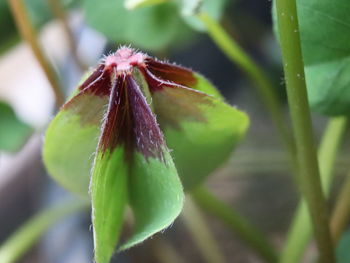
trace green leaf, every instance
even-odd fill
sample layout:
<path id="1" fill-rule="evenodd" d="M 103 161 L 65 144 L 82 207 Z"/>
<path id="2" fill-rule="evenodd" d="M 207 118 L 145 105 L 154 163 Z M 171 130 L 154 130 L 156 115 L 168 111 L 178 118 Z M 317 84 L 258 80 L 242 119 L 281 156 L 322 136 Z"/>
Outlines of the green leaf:
<path id="1" fill-rule="evenodd" d="M 46 132 L 43 153 L 44 162 L 49 173 L 60 185 L 71 191 L 80 195 L 87 196 L 88 192 L 90 176 L 90 172 L 92 165 L 93 155 L 96 150 L 100 131 L 100 123 L 103 117 L 105 107 L 108 103 L 108 96 L 101 97 L 86 93 L 82 93 L 75 96 L 67 103 L 63 107 L 50 124 Z"/>
<path id="2" fill-rule="evenodd" d="M 84 9 L 87 22 L 94 28 L 102 33 L 111 41 L 127 44 L 131 43 L 141 48 L 153 50 L 158 50 L 169 45 L 175 40 L 177 45 L 179 41 L 179 35 L 186 31 L 186 27 L 178 15 L 176 7 L 173 3 L 167 3 L 153 6 L 149 6 L 134 10 L 126 10 L 122 0 L 109 0 L 99 1 L 97 5 L 96 0 L 84 0 Z"/>
<path id="3" fill-rule="evenodd" d="M 125 5 L 125 8 L 130 9 L 130 10 L 142 7 L 155 5 L 158 4 L 164 3 L 170 0 L 126 0 L 124 1 Z"/>
<path id="4" fill-rule="evenodd" d="M 350 111 L 350 48 L 349 44 L 350 38 L 349 32 L 350 22 L 349 11 L 350 13 L 350 2 L 346 0 L 331 1 L 325 0 L 297 0 L 299 24 L 303 56 L 305 67 L 306 79 L 310 104 L 313 110 L 328 115 L 348 115 Z"/>
<path id="5" fill-rule="evenodd" d="M 96 263 L 108 263 L 112 256 L 119 238 L 120 233 L 123 222 L 123 215 L 127 200 L 127 191 L 128 169 L 127 163 L 125 161 L 124 151 L 122 147 L 119 147 L 112 152 L 98 153 L 96 157 L 93 172 L 91 183 L 92 215 L 94 234 L 94 241 L 95 257 Z"/>
<path id="6" fill-rule="evenodd" d="M 197 91 L 180 87 L 165 87 L 153 94 L 154 107 L 167 142 L 168 146 L 172 151 L 176 166 L 185 188 L 188 190 L 198 185 L 211 173 L 226 161 L 232 152 L 238 141 L 242 138 L 246 131 L 248 126 L 249 120 L 246 114 L 227 104 L 220 99 L 205 94 Z M 198 89 L 209 89 L 209 86 L 197 86 Z M 213 86 L 211 89 L 213 94 Z"/>
<path id="7" fill-rule="evenodd" d="M 337 263 L 346 263 L 350 262 L 350 252 L 349 248 L 350 244 L 350 232 L 348 229 L 342 236 L 336 248 L 336 255 Z"/>
<path id="8" fill-rule="evenodd" d="M 16 27 L 11 14 L 7 1 L 2 0 L 1 2 L 0 0 L 0 22 L 2 26 L 1 25 L 0 32 L 0 38 L 2 43 L 9 40 L 10 39 L 17 35 Z"/>
<path id="9" fill-rule="evenodd" d="M 121 250 L 126 249 L 139 243 L 156 233 L 169 226 L 176 218 L 182 210 L 184 197 L 182 185 L 180 181 L 174 164 L 168 150 L 164 149 L 164 161 L 151 157 L 147 161 L 143 155 L 136 153 L 131 171 L 130 180 L 130 204 L 132 208 L 136 222 L 134 234 L 126 243 L 122 245 Z"/>
<path id="10" fill-rule="evenodd" d="M 229 0 L 214 0 L 216 1 L 210 0 L 176 0 L 179 6 L 181 15 L 186 23 L 194 29 L 200 31 L 205 31 L 205 26 L 195 15 L 200 12 L 204 12 L 216 20 L 220 19 L 225 8 Z"/>
<path id="11" fill-rule="evenodd" d="M 7 104 L 3 102 L 0 102 L 0 150 L 11 151 L 9 152 L 14 152 L 18 150 L 22 147 L 33 131 L 31 127 L 23 122 L 17 118 L 15 113 L 11 107 Z"/>

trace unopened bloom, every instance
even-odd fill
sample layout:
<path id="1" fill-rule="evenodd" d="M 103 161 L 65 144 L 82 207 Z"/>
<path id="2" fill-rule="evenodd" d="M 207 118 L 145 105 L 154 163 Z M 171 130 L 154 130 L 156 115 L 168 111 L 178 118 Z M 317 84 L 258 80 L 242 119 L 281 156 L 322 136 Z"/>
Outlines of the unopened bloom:
<path id="1" fill-rule="evenodd" d="M 107 262 L 112 255 L 120 233 L 126 204 L 131 206 L 135 220 L 135 233 L 121 248 L 126 248 L 138 243 L 171 224 L 181 211 L 183 200 L 182 184 L 188 189 L 193 187 L 228 158 L 236 143 L 245 132 L 248 122 L 246 115 L 223 102 L 222 97 L 212 85 L 201 76 L 188 69 L 168 63 L 159 61 L 147 55 L 126 47 L 122 47 L 112 54 L 105 57 L 93 72 L 79 87 L 76 94 L 62 108 L 50 125 L 46 134 L 44 153 L 44 159 L 49 172 L 57 181 L 70 190 L 83 194 L 88 192 L 88 185 L 91 169 L 90 191 L 91 193 L 96 262 Z"/>

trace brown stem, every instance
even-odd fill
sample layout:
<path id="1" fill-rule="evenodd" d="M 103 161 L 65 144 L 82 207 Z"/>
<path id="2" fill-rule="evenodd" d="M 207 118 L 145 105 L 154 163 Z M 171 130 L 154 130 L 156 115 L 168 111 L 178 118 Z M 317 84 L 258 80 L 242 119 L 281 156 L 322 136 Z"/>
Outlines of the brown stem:
<path id="1" fill-rule="evenodd" d="M 63 27 L 69 46 L 72 56 L 74 60 L 81 70 L 83 71 L 87 70 L 87 66 L 79 57 L 77 51 L 77 46 L 74 35 L 69 25 L 66 13 L 64 9 L 59 0 L 49 0 L 48 2 L 51 10 L 54 15 L 61 23 Z"/>
<path id="2" fill-rule="evenodd" d="M 60 88 L 59 82 L 56 74 L 48 60 L 44 54 L 40 46 L 36 36 L 36 32 L 33 25 L 30 20 L 25 6 L 22 0 L 8 0 L 9 5 L 10 7 L 17 26 L 23 39 L 28 43 L 34 55 L 41 66 L 49 82 L 54 93 L 57 105 L 62 105 L 64 102 L 64 95 Z"/>

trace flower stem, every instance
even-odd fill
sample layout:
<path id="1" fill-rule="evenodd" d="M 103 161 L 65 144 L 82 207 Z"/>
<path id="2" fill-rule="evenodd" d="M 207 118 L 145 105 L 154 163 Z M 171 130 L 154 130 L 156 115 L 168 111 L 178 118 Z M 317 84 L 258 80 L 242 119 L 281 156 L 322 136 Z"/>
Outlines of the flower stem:
<path id="1" fill-rule="evenodd" d="M 60 0 L 49 0 L 48 3 L 52 12 L 54 15 L 61 23 L 65 34 L 69 45 L 70 51 L 75 62 L 82 71 L 84 71 L 88 69 L 87 65 L 85 65 L 78 55 L 77 50 L 77 46 L 75 38 L 73 33 L 69 25 L 66 13 L 62 5 Z"/>
<path id="2" fill-rule="evenodd" d="M 338 118 L 333 118 L 329 121 L 321 141 L 318 154 L 321 178 L 323 190 L 328 196 L 330 189 L 336 156 L 338 152 L 339 146 L 344 136 L 347 125 L 347 118 L 343 117 L 336 117 Z M 282 251 L 279 263 L 289 263 L 300 262 L 302 255 L 310 241 L 312 234 L 312 228 L 309 215 L 305 201 L 303 199 L 299 204 L 295 215 L 292 221 L 292 225 L 289 231 L 287 240 L 284 248 Z"/>
<path id="3" fill-rule="evenodd" d="M 270 263 L 277 262 L 277 255 L 269 241 L 267 240 L 261 232 L 248 222 L 246 218 L 244 218 L 226 204 L 221 201 L 211 194 L 207 189 L 201 187 L 192 191 L 192 196 L 194 200 L 198 205 L 201 208 L 206 212 L 214 216 L 224 224 L 225 224 L 232 233 L 236 235 L 248 245 L 256 251 L 265 261 Z"/>
<path id="4" fill-rule="evenodd" d="M 334 244 L 338 244 L 337 243 L 345 229 L 346 228 L 350 218 L 350 176 L 349 172 L 346 178 L 345 177 L 345 182 L 343 186 L 340 191 L 331 219 L 331 232 L 334 243 Z"/>
<path id="5" fill-rule="evenodd" d="M 204 24 L 210 37 L 222 51 L 233 63 L 238 65 L 242 71 L 246 73 L 256 85 L 257 88 L 262 97 L 274 123 L 279 133 L 281 138 L 285 144 L 290 156 L 293 166 L 296 162 L 294 157 L 295 155 L 295 149 L 293 139 L 285 122 L 281 105 L 276 93 L 273 88 L 273 86 L 270 81 L 265 75 L 264 73 L 248 54 L 240 47 L 232 37 L 227 34 L 220 24 L 213 19 L 206 13 L 201 13 L 197 15 Z"/>
<path id="6" fill-rule="evenodd" d="M 54 94 L 56 100 L 56 104 L 59 106 L 64 103 L 64 95 L 61 90 L 57 76 L 55 72 L 43 52 L 36 37 L 36 33 L 33 25 L 30 20 L 25 6 L 22 0 L 8 0 L 14 18 L 17 26 L 23 39 L 28 43 L 33 53 L 43 70 L 50 84 Z"/>
<path id="7" fill-rule="evenodd" d="M 194 241 L 200 251 L 203 258 L 207 263 L 222 263 L 226 262 L 226 261 L 220 250 L 220 246 L 219 246 L 214 238 L 210 229 L 198 208 L 190 196 L 188 196 L 185 203 L 184 210 L 182 214 L 182 218 Z"/>
<path id="8" fill-rule="evenodd" d="M 311 119 L 307 95 L 301 48 L 298 22 L 296 4 L 295 0 L 276 0 L 278 24 L 286 84 L 287 94 L 291 116 L 296 145 L 297 157 L 299 171 L 298 176 L 298 182 L 302 193 L 305 198 L 310 214 L 321 263 L 333 263 L 335 260 L 332 242 L 329 227 L 329 219 L 327 206 L 325 198 L 323 194 L 317 158 L 314 142 Z"/>
<path id="9" fill-rule="evenodd" d="M 27 251 L 31 248 L 34 244 L 43 234 L 50 227 L 58 221 L 71 214 L 78 211 L 82 210 L 87 207 L 87 202 L 79 200 L 68 200 L 43 211 L 42 211 L 33 217 L 22 226 L 8 239 L 0 246 L 0 263 L 10 263 L 15 262 Z"/>

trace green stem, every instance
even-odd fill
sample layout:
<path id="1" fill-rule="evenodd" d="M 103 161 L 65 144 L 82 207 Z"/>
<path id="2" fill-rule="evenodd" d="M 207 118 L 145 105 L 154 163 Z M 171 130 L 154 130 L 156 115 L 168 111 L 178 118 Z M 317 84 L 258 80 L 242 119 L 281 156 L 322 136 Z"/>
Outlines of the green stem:
<path id="1" fill-rule="evenodd" d="M 230 207 L 218 199 L 210 193 L 207 189 L 201 187 L 194 190 L 192 194 L 194 201 L 206 212 L 214 216 L 219 220 L 225 225 L 226 225 L 231 232 L 236 235 L 259 254 L 265 261 L 270 263 L 277 262 L 277 255 L 269 241 L 267 240 L 261 232 L 248 222 L 246 218 L 244 218 L 236 212 Z"/>
<path id="2" fill-rule="evenodd" d="M 342 234 L 346 228 L 350 218 L 350 175 L 349 172 L 346 179 L 345 177 L 345 182 L 342 187 L 340 191 L 339 195 L 337 199 L 336 205 L 332 214 L 331 221 L 331 232 L 334 243 L 335 245 L 338 242 Z"/>
<path id="3" fill-rule="evenodd" d="M 337 117 L 330 120 L 327 126 L 321 141 L 318 154 L 321 178 L 323 189 L 327 196 L 329 195 L 333 174 L 335 160 L 338 152 L 339 146 L 344 136 L 347 125 L 347 118 L 343 117 Z M 291 228 L 290 228 L 285 246 L 281 254 L 280 263 L 289 263 L 300 262 L 303 254 L 311 239 L 312 233 L 312 228 L 308 210 L 305 202 L 303 199 L 298 206 L 297 211 L 293 219 Z"/>
<path id="4" fill-rule="evenodd" d="M 10 263 L 15 262 L 27 251 L 31 248 L 34 244 L 44 233 L 50 227 L 58 221 L 69 215 L 73 213 L 81 210 L 87 207 L 87 203 L 83 201 L 77 200 L 70 200 L 61 203 L 43 211 L 34 216 L 22 226 L 7 240 L 0 246 L 0 263 Z"/>
<path id="5" fill-rule="evenodd" d="M 274 123 L 279 133 L 281 138 L 285 144 L 290 156 L 293 166 L 296 162 L 294 160 L 295 152 L 293 139 L 291 135 L 284 119 L 282 107 L 270 81 L 259 67 L 241 47 L 236 42 L 232 37 L 227 34 L 220 24 L 213 19 L 206 13 L 202 13 L 197 15 L 199 19 L 203 22 L 209 35 L 216 44 L 222 51 L 233 63 L 238 65 L 242 71 L 246 73 L 256 85 L 257 88 L 262 97 Z"/>
<path id="6" fill-rule="evenodd" d="M 56 100 L 56 104 L 59 106 L 63 104 L 65 100 L 64 95 L 62 91 L 56 74 L 41 48 L 36 36 L 36 33 L 33 25 L 31 22 L 25 6 L 22 0 L 8 0 L 9 5 L 10 7 L 18 29 L 23 39 L 27 42 L 40 65 L 44 72 L 50 84 Z"/>
<path id="7" fill-rule="evenodd" d="M 207 263 L 222 263 L 227 262 L 221 252 L 220 248 L 212 234 L 210 229 L 198 208 L 189 195 L 187 197 L 182 215 L 182 219 L 190 233 L 197 247 L 200 251 L 203 258 Z"/>
<path id="8" fill-rule="evenodd" d="M 296 145 L 297 157 L 299 171 L 298 176 L 298 180 L 301 191 L 306 201 L 310 214 L 317 245 L 320 257 L 320 262 L 327 263 L 331 263 L 335 261 L 333 246 L 330 233 L 329 224 L 329 219 L 326 201 L 322 189 L 317 157 L 314 142 L 312 126 L 307 94 L 301 48 L 298 22 L 296 4 L 295 0 L 276 0 L 278 24 L 286 84 L 287 93 L 292 122 Z"/>

